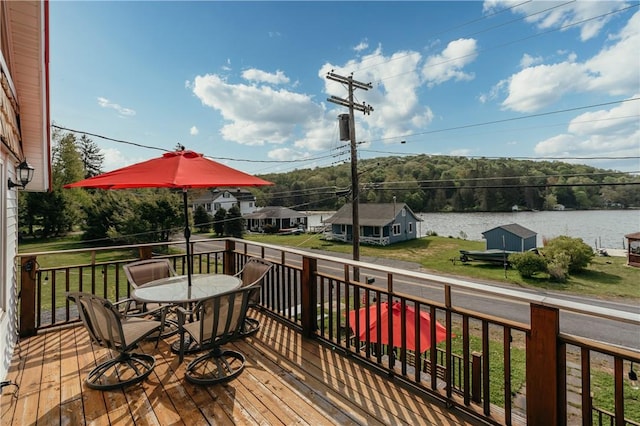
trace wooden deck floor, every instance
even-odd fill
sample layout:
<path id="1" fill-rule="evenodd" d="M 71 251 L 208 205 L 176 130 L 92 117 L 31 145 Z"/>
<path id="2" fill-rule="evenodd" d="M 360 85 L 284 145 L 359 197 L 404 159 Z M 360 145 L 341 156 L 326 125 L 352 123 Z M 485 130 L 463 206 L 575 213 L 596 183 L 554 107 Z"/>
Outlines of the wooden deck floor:
<path id="1" fill-rule="evenodd" d="M 151 376 L 142 383 L 119 391 L 103 392 L 87 389 L 83 381 L 89 369 L 109 354 L 99 347 L 93 351 L 84 328 L 76 327 L 43 334 L 21 341 L 16 349 L 7 379 L 16 384 L 3 387 L 0 403 L 0 425 L 61 425 L 105 424 L 167 425 L 246 424 L 278 425 L 367 424 L 456 425 L 471 424 L 459 413 L 451 412 L 442 406 L 414 394 L 315 341 L 302 339 L 296 331 L 273 319 L 260 315 L 262 327 L 257 335 L 233 345 L 247 356 L 247 365 L 240 377 L 225 385 L 201 387 L 188 384 L 183 377 L 185 364 L 180 364 L 166 342 L 161 342 L 156 350 L 151 342 L 143 344 L 141 349 L 156 356 L 156 366 Z"/>

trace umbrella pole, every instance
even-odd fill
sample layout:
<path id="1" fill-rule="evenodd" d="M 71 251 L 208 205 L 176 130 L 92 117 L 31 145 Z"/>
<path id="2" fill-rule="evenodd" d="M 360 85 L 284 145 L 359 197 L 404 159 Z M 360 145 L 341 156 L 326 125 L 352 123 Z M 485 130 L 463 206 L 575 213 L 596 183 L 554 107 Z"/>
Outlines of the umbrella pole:
<path id="1" fill-rule="evenodd" d="M 192 266 L 191 259 L 190 233 L 188 213 L 187 188 L 183 188 L 183 200 L 185 220 L 185 224 L 184 235 L 186 242 L 186 251 L 187 269 L 188 283 L 188 287 L 191 287 Z"/>

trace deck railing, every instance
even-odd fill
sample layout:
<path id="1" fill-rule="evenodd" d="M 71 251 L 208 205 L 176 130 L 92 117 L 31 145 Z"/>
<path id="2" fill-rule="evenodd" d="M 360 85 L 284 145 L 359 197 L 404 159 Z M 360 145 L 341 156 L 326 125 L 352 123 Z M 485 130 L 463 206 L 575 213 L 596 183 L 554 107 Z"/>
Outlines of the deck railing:
<path id="1" fill-rule="evenodd" d="M 639 348 L 623 348 L 560 332 L 560 313 L 579 313 L 590 321 L 608 320 L 634 326 L 640 325 L 640 316 L 528 294 L 522 292 L 332 256 L 235 239 L 193 240 L 194 273 L 237 273 L 249 257 L 265 258 L 274 264 L 262 288 L 260 308 L 278 317 L 308 338 L 319 339 L 336 350 L 424 394 L 440 400 L 490 424 L 561 424 L 578 419 L 584 424 L 639 425 L 637 411 L 625 416 L 631 405 L 624 400 L 633 392 L 625 376 L 632 362 L 640 364 Z M 26 336 L 44 329 L 77 321 L 77 316 L 63 296 L 66 291 L 87 291 L 113 299 L 128 297 L 130 289 L 120 266 L 141 257 L 161 256 L 170 258 L 178 272 L 186 271 L 184 254 L 154 255 L 157 244 L 85 250 L 87 262 L 76 265 L 63 265 L 51 260 L 55 252 L 20 254 L 19 261 L 21 266 L 20 333 Z M 396 330 L 390 321 L 361 338 L 361 323 L 351 324 L 349 313 L 363 308 L 369 313 L 367 320 L 381 322 L 380 311 L 382 302 L 395 303 L 424 313 L 430 321 L 429 331 L 432 341 L 436 340 L 436 320 L 446 327 L 445 341 L 419 354 L 409 350 L 406 321 Z M 523 323 L 461 307 L 458 301 L 460 291 L 529 305 L 530 321 Z M 395 348 L 380 343 L 382 327 L 388 327 L 390 341 L 394 331 L 401 334 L 401 344 Z M 608 374 L 613 380 L 608 390 L 593 389 L 591 381 L 594 374 Z M 98 253 L 126 249 L 132 254 L 113 261 L 97 261 Z M 594 405 L 592 394 L 597 391 L 611 394 L 612 408 Z M 418 347 L 422 322 L 417 318 L 414 325 Z M 577 411 L 568 407 L 576 407 L 575 394 L 580 398 Z M 579 390 L 573 390 L 576 374 Z"/>

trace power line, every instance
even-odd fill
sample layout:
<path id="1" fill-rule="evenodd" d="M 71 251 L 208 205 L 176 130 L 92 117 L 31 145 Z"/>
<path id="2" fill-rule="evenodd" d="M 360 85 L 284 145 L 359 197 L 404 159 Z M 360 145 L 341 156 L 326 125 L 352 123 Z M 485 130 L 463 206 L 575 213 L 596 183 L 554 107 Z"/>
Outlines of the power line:
<path id="1" fill-rule="evenodd" d="M 433 155 L 421 153 L 403 153 L 391 151 L 361 149 L 361 151 L 368 152 L 392 155 L 407 156 L 417 156 L 426 155 L 432 157 L 442 157 L 449 158 L 462 157 L 472 159 L 502 159 L 525 160 L 539 161 L 550 160 L 623 160 L 640 159 L 640 156 L 610 156 L 588 157 L 539 157 L 517 156 L 507 156 L 503 157 L 499 156 L 482 156 L 460 155 Z"/>
<path id="2" fill-rule="evenodd" d="M 463 125 L 446 128 L 427 131 L 404 135 L 401 137 L 407 137 L 421 135 L 440 133 L 448 131 L 470 128 L 515 121 L 563 113 L 570 112 L 592 108 L 605 106 L 622 103 L 640 100 L 637 96 L 636 98 L 632 98 L 584 106 L 569 108 L 565 109 L 527 115 L 525 116 L 513 117 L 505 119 Z M 372 142 L 389 140 L 394 139 L 398 139 L 398 135 L 394 137 L 389 137 L 372 140 Z"/>

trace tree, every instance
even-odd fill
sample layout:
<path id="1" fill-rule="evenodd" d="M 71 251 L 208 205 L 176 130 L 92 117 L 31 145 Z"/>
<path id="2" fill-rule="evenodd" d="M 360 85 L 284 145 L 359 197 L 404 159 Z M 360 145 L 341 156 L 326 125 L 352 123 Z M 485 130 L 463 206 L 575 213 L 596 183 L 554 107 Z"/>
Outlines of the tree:
<path id="1" fill-rule="evenodd" d="M 224 235 L 238 238 L 242 238 L 243 234 L 244 225 L 244 221 L 241 215 L 240 208 L 236 205 L 235 205 L 229 209 L 225 218 L 224 231 Z"/>
<path id="2" fill-rule="evenodd" d="M 194 213 L 194 226 L 198 228 L 200 232 L 208 232 L 211 228 L 212 217 L 205 209 L 201 204 L 196 209 Z"/>
<path id="3" fill-rule="evenodd" d="M 219 208 L 214 215 L 213 221 L 213 225 L 214 231 L 217 236 L 223 236 L 224 234 L 225 220 L 227 213 L 226 209 L 222 208 Z"/>
<path id="4" fill-rule="evenodd" d="M 586 268 L 594 257 L 594 253 L 590 246 L 585 243 L 581 238 L 574 238 L 566 236 L 559 236 L 548 241 L 544 249 L 544 254 L 547 259 L 549 264 L 567 264 L 567 272 L 572 273 L 579 272 Z"/>
<path id="5" fill-rule="evenodd" d="M 117 194 L 99 195 L 103 203 L 95 203 L 86 209 L 87 218 L 84 238 L 107 238 L 116 243 L 128 243 L 126 244 L 170 241 L 171 234 L 182 228 L 185 222 L 181 207 L 181 197 L 167 189 L 160 188 L 132 191 L 118 192 Z"/>
<path id="6" fill-rule="evenodd" d="M 93 177 L 102 173 L 102 166 L 104 159 L 104 154 L 102 154 L 98 146 L 90 139 L 86 135 L 82 135 L 79 140 L 77 145 L 78 149 L 85 173 L 84 174 L 85 178 Z"/>
<path id="7" fill-rule="evenodd" d="M 54 235 L 61 235 L 71 230 L 83 220 L 82 207 L 90 201 L 86 192 L 80 189 L 63 189 L 63 185 L 83 179 L 82 163 L 77 149 L 75 136 L 70 133 L 63 134 L 59 131 L 54 131 L 52 138 L 53 145 L 52 150 L 52 192 L 26 193 L 22 207 L 26 208 L 19 216 L 20 226 L 28 228 L 28 234 L 33 235 L 37 231 L 45 238 Z"/>
<path id="8" fill-rule="evenodd" d="M 547 262 L 545 258 L 537 253 L 528 250 L 527 252 L 510 254 L 508 259 L 509 263 L 516 269 L 523 278 L 530 278 L 540 272 L 547 272 Z"/>

